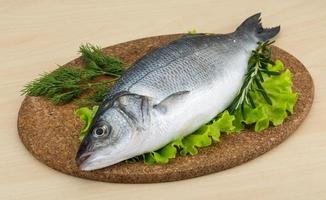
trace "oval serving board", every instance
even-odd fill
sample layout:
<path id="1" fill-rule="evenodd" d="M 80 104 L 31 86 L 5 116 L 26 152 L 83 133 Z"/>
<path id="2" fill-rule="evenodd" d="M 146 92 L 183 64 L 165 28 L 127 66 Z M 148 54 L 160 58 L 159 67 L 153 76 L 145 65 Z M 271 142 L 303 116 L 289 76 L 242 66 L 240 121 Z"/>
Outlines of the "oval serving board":
<path id="1" fill-rule="evenodd" d="M 75 163 L 75 157 L 79 144 L 78 136 L 82 123 L 73 113 L 76 106 L 69 104 L 62 106 L 55 106 L 46 100 L 40 97 L 26 97 L 21 106 L 18 117 L 18 132 L 22 141 L 25 146 L 38 160 L 52 168 L 67 174 L 79 177 L 101 181 L 123 183 L 145 183 L 174 181 L 196 177 L 220 171 L 239 165 L 255 158 L 263 154 L 279 144 L 295 131 L 307 115 L 313 102 L 314 92 L 314 88 L 312 79 L 309 73 L 300 61 L 285 51 L 273 46 L 272 49 L 273 58 L 282 60 L 285 65 L 290 69 L 293 74 L 293 83 L 294 90 L 299 94 L 299 98 L 295 108 L 294 114 L 288 117 L 282 125 L 275 127 L 271 127 L 264 131 L 258 134 L 250 131 L 244 131 L 239 134 L 229 135 L 223 135 L 220 142 L 212 145 L 208 147 L 199 149 L 199 154 L 194 156 L 179 156 L 167 165 L 146 165 L 141 162 L 130 164 L 123 162 L 103 169 L 87 172 L 79 170 Z M 113 55 L 120 58 L 128 64 L 131 64 L 152 50 L 168 43 L 182 36 L 182 34 L 158 36 L 140 39 L 119 44 L 109 47 L 103 49 L 106 54 Z M 83 65 L 82 58 L 78 58 L 66 64 L 66 66 L 74 66 Z"/>

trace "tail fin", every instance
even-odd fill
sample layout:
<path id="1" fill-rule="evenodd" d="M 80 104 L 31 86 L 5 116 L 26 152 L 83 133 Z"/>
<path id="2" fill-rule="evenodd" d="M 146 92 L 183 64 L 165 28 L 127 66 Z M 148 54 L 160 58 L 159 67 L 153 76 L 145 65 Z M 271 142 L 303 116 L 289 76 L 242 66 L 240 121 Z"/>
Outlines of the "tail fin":
<path id="1" fill-rule="evenodd" d="M 258 13 L 246 19 L 236 30 L 236 32 L 241 33 L 246 33 L 253 34 L 261 41 L 266 41 L 272 38 L 278 34 L 280 30 L 280 26 L 275 27 L 271 28 L 263 28 L 261 22 L 261 18 L 260 20 L 261 13 Z"/>

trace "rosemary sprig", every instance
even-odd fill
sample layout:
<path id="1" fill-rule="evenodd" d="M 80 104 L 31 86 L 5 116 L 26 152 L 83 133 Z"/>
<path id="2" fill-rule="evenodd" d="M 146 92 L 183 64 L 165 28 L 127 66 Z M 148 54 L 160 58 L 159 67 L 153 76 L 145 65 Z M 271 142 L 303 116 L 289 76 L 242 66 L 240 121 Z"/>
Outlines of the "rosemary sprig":
<path id="1" fill-rule="evenodd" d="M 119 78 L 123 72 L 123 62 L 116 58 L 104 55 L 100 48 L 89 44 L 80 46 L 80 51 L 86 64 L 85 67 L 65 67 L 61 66 L 51 73 L 45 73 L 35 80 L 25 85 L 21 92 L 24 94 L 31 96 L 42 96 L 49 100 L 55 104 L 66 104 L 79 97 L 85 92 L 89 92 L 89 95 L 85 95 L 80 99 L 79 105 L 92 105 L 97 104 L 102 100 L 108 89 L 108 84 L 111 84 Z M 102 75 L 114 77 L 113 79 L 97 82 L 94 83 L 92 80 Z"/>
<path id="2" fill-rule="evenodd" d="M 274 64 L 271 58 L 271 50 L 270 46 L 273 42 L 268 41 L 266 42 L 259 42 L 257 49 L 253 51 L 248 63 L 248 71 L 245 76 L 243 85 L 240 90 L 237 96 L 228 108 L 228 111 L 233 114 L 239 108 L 243 110 L 243 107 L 245 103 L 249 105 L 254 108 L 256 107 L 254 100 L 250 95 L 250 91 L 255 91 L 259 92 L 264 99 L 268 104 L 272 104 L 271 100 L 264 88 L 262 84 L 264 82 L 263 73 L 269 76 L 274 75 L 278 75 L 281 73 L 277 72 L 268 70 L 268 64 Z"/>

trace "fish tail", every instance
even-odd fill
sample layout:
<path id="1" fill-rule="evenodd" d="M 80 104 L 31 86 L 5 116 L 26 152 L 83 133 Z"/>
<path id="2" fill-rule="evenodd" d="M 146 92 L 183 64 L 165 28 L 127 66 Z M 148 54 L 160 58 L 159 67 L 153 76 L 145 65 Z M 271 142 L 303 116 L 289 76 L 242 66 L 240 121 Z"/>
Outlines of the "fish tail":
<path id="1" fill-rule="evenodd" d="M 248 18 L 236 29 L 236 33 L 246 33 L 253 34 L 261 41 L 266 41 L 271 39 L 276 36 L 279 32 L 280 30 L 280 26 L 278 26 L 271 28 L 263 28 L 261 22 L 261 13 L 258 13 Z"/>

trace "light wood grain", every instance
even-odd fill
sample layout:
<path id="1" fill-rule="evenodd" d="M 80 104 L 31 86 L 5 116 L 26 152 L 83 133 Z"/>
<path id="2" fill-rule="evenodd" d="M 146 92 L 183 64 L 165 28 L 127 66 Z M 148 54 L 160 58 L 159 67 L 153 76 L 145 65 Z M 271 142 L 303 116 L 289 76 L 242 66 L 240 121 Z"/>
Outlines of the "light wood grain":
<path id="1" fill-rule="evenodd" d="M 326 121 L 326 70 L 325 65 L 326 43 L 326 0 L 261 1 L 257 0 L 243 1 L 221 1 L 205 0 L 197 1 L 187 0 L 173 1 L 133 0 L 109 1 L 77 1 L 27 0 L 23 1 L 13 0 L 0 0 L 0 108 L 0 130 L 1 134 L 0 151 L 0 199 L 136 199 L 237 199 L 262 199 L 266 200 L 285 199 L 305 200 L 310 199 L 326 199 L 326 133 L 323 125 Z M 231 32 L 243 19 L 261 10 L 265 26 L 281 25 L 282 29 L 276 44 L 294 55 L 301 60 L 312 74 L 315 84 L 315 102 L 309 115 L 297 132 L 281 145 L 270 152 L 248 163 L 226 171 L 203 177 L 171 183 L 134 185 L 101 183 L 77 178 L 62 174 L 47 167 L 32 157 L 23 146 L 18 138 L 16 126 L 17 113 L 22 99 L 19 92 L 23 85 L 43 72 L 55 69 L 57 64 L 64 64 L 77 56 L 77 48 L 81 43 L 89 42 L 106 46 L 133 39 L 155 35 L 184 32 L 194 28 L 201 32 Z"/>

